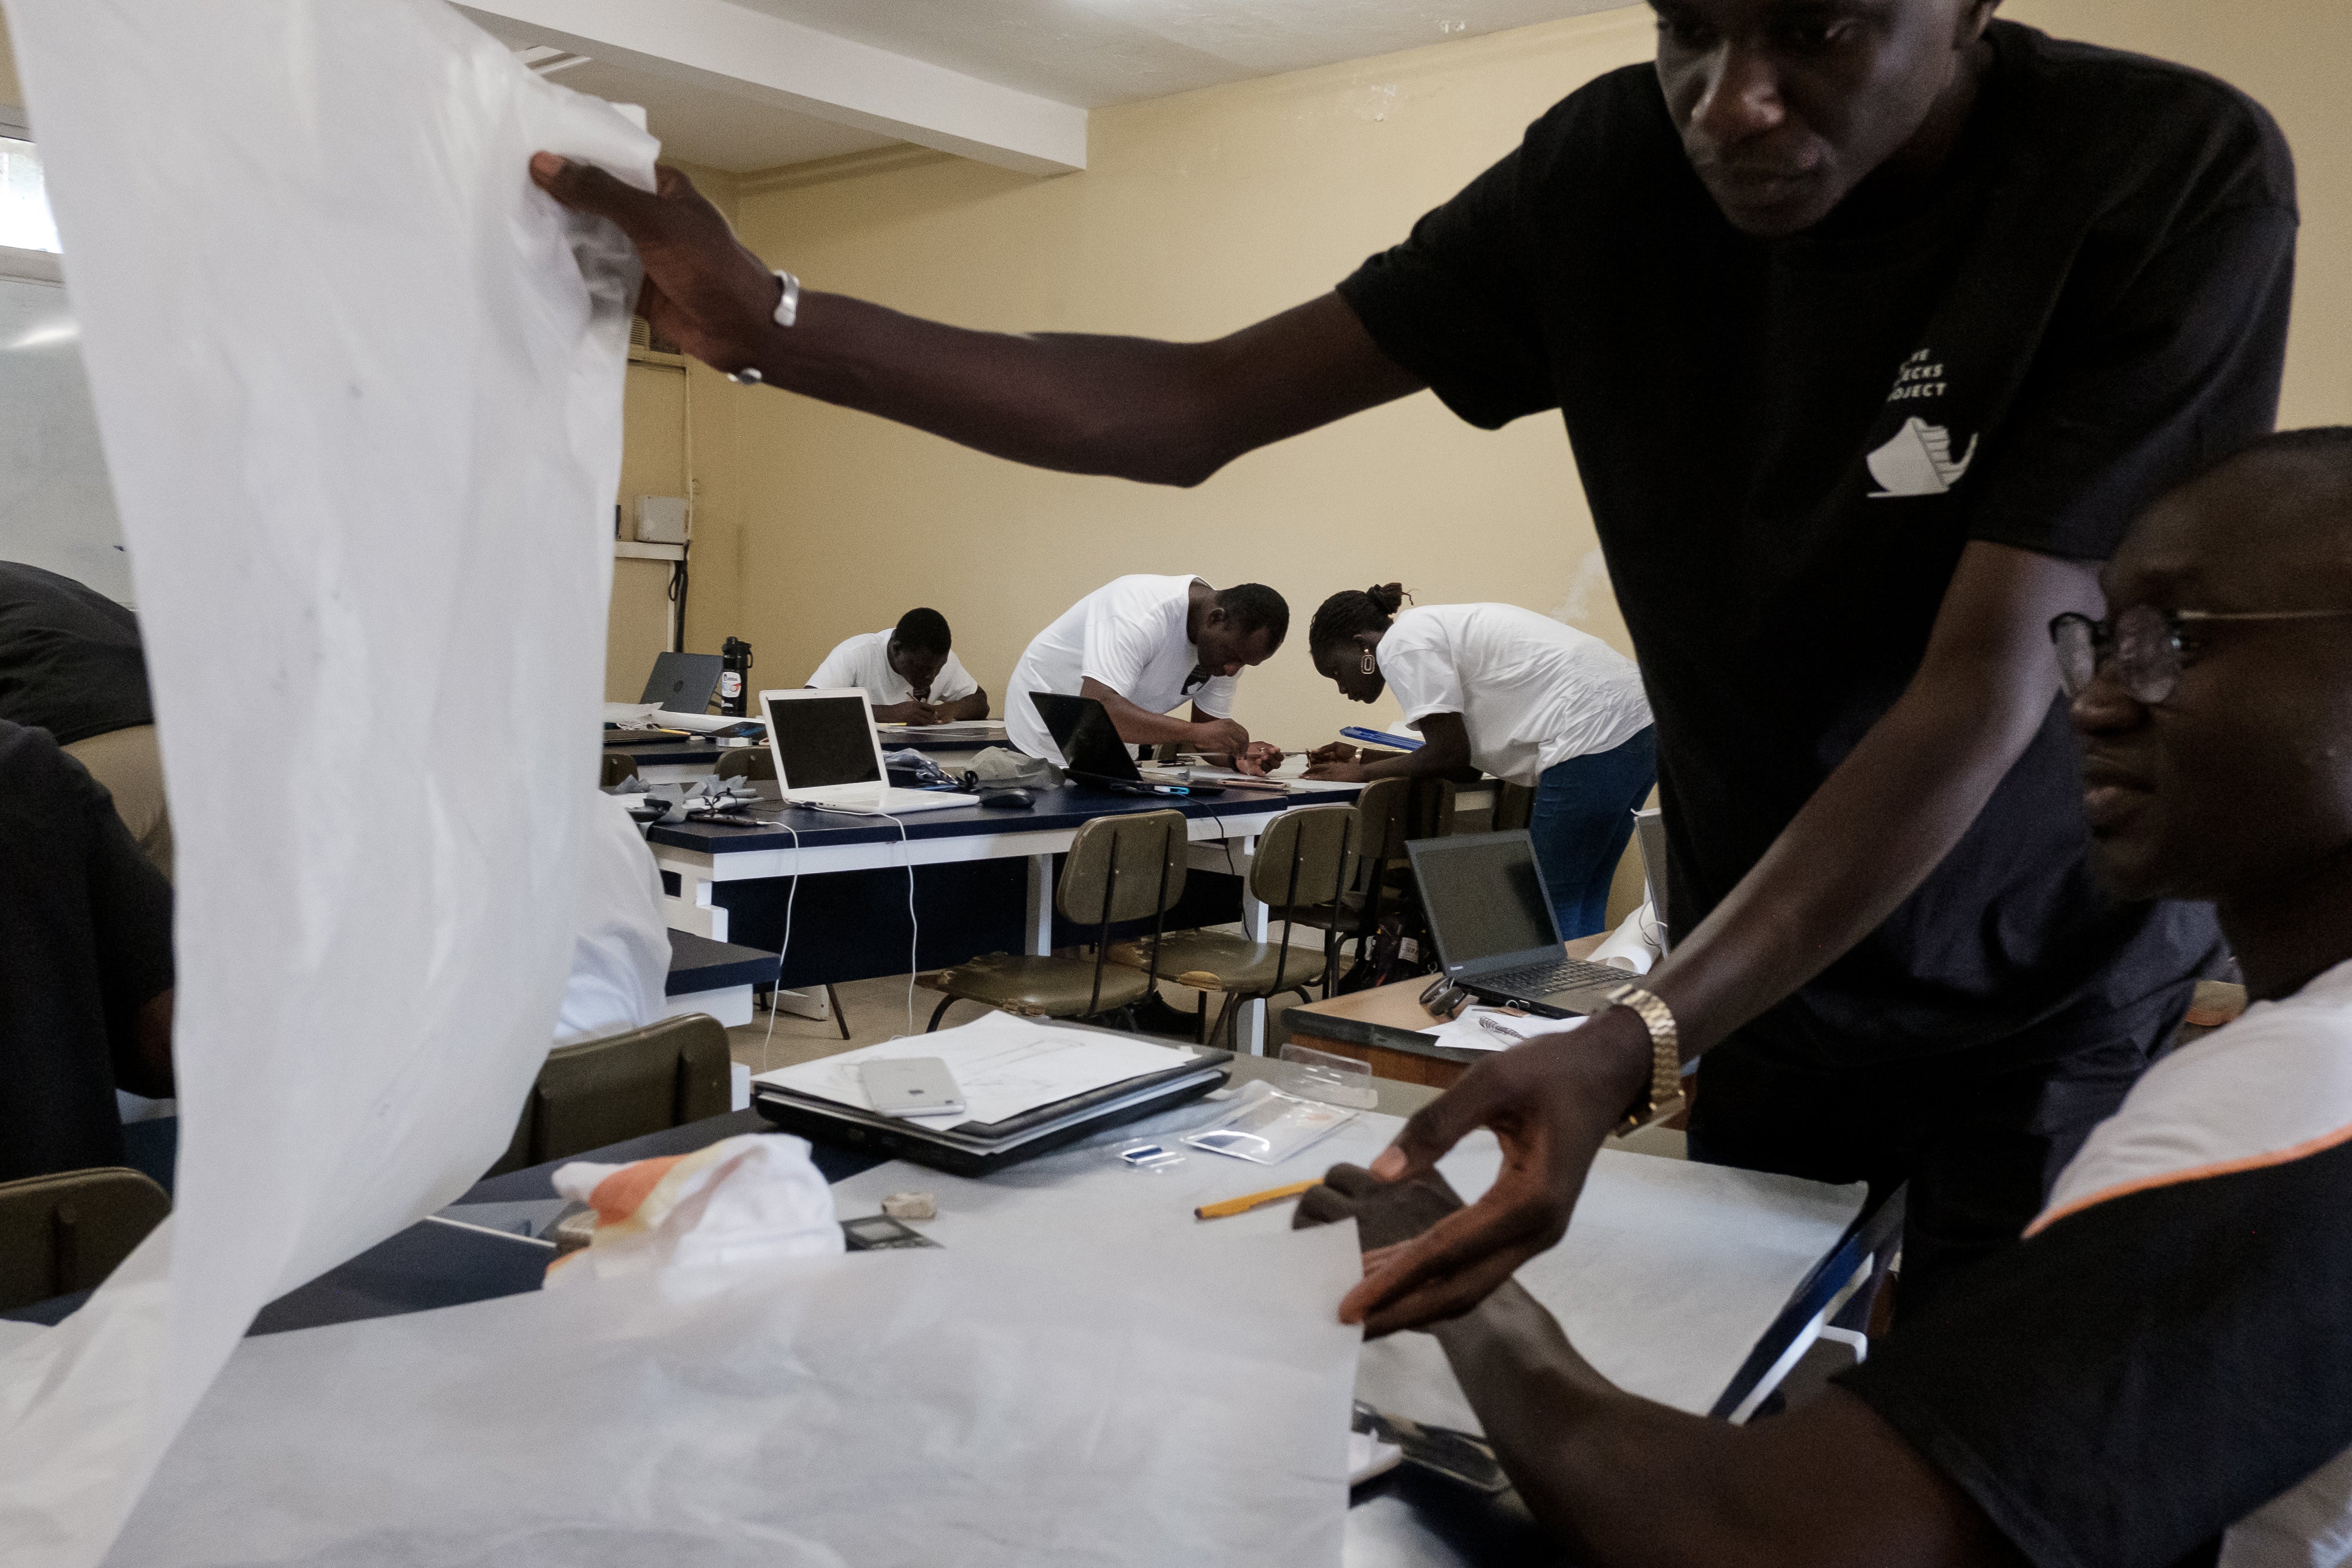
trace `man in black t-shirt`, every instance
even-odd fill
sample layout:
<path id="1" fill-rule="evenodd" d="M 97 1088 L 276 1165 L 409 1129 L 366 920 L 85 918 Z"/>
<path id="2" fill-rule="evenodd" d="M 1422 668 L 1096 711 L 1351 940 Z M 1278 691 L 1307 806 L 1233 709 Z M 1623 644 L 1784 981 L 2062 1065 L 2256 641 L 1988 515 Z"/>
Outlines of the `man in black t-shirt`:
<path id="1" fill-rule="evenodd" d="M 104 789 L 44 731 L 0 720 L 0 1180 L 124 1163 L 116 1088 L 157 1099 L 172 1094 L 171 1036 L 173 979 L 171 886 L 134 843 Z"/>
<path id="2" fill-rule="evenodd" d="M 1427 386 L 1480 425 L 1561 409 L 1655 713 L 1679 942 L 1633 1003 L 1476 1065 L 1374 1168 L 1390 1179 L 1423 1169 L 1475 1124 L 1493 1126 L 1509 1155 L 1495 1190 L 1368 1277 L 1345 1309 L 1377 1333 L 1461 1311 L 1559 1236 L 1600 1140 L 1672 1082 L 1673 1058 L 1709 1051 L 1692 1139 L 1703 1155 L 1826 1178 L 1910 1182 L 1904 1301 L 1924 1302 L 1958 1264 L 2005 1244 L 2167 1032 L 2216 940 L 2209 916 L 2180 905 L 2114 904 L 2094 887 L 2044 625 L 2054 612 L 2097 606 L 2092 571 L 2135 510 L 2178 476 L 2270 427 L 2281 371 L 2295 220 L 2288 152 L 2261 109 L 2209 77 L 1992 22 L 1995 0 L 1660 0 L 1657 64 L 1607 74 L 1544 115 L 1516 151 L 1328 296 L 1211 344 L 971 333 L 916 320 L 769 274 L 674 171 L 651 195 L 543 153 L 533 174 L 562 201 L 612 216 L 639 245 L 656 329 L 713 364 L 1043 465 L 1189 485 L 1244 452 Z"/>
<path id="3" fill-rule="evenodd" d="M 173 872 L 173 845 L 141 635 L 134 612 L 68 578 L 22 563 L 0 561 L 0 719 L 46 730 L 106 787 L 131 835 L 167 878 Z"/>
<path id="4" fill-rule="evenodd" d="M 2106 571 L 2108 620 L 2067 617 L 2053 629 L 2071 691 L 2099 871 L 2123 893 L 2214 901 L 2255 1003 L 2242 1019 L 2165 1056 L 2068 1166 L 2024 1241 L 1981 1263 L 1823 1395 L 1784 1416 L 1738 1428 L 1648 1403 L 1610 1385 L 1580 1357 L 1547 1312 L 1513 1283 L 1434 1332 L 1521 1496 L 1581 1563 L 1801 1563 L 1812 1568 L 2035 1563 L 2040 1568 L 2281 1568 L 2341 1561 L 2352 1532 L 2352 1368 L 2344 1314 L 2352 1286 L 2352 428 L 2280 434 L 2171 493 L 2135 524 Z M 1396 1244 L 1456 1211 L 1458 1201 L 1434 1176 L 1386 1184 L 1343 1166 L 1301 1201 L 1298 1223 L 1356 1218 L 1366 1249 Z"/>

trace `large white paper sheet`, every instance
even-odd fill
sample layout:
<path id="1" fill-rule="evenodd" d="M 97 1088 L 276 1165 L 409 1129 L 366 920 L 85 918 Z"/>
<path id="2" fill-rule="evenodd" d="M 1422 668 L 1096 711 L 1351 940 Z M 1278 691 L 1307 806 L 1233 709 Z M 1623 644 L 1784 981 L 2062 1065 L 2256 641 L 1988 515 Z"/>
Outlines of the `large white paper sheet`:
<path id="1" fill-rule="evenodd" d="M 1348 1412 L 1357 1337 L 1331 1311 L 1357 1269 L 1353 1227 L 1307 1236 L 1199 1237 L 1148 1247 L 1034 1232 L 1003 1248 L 870 1253 L 747 1270 L 726 1294 L 688 1303 L 665 1300 L 656 1280 L 605 1281 L 470 1306 L 246 1341 L 174 1448 L 109 1562 L 111 1568 L 281 1563 L 322 1568 L 899 1568 L 1339 1567 L 1344 1523 Z"/>
<path id="2" fill-rule="evenodd" d="M 499 1153 L 551 1033 L 572 936 L 572 849 L 593 777 L 632 261 L 615 233 L 570 218 L 527 183 L 528 154 L 553 147 L 649 183 L 652 141 L 613 109 L 542 81 L 437 0 L 7 0 L 7 16 L 41 145 L 110 470 L 133 565 L 178 844 L 178 1080 L 183 1121 L 176 1212 L 74 1318 L 0 1360 L 0 1563 L 72 1568 L 100 1556 L 160 1454 L 263 1302 L 447 1202 Z"/>
<path id="3" fill-rule="evenodd" d="M 1600 1372 L 1628 1390 L 1696 1414 L 1710 1408 L 1794 1291 L 1857 1216 L 1866 1190 L 1604 1148 L 1595 1162 L 1565 1238 L 1520 1269 L 1517 1279 L 1559 1317 L 1574 1343 Z M 1181 1132 L 1227 1108 L 1214 1103 L 1185 1107 L 975 1181 L 894 1161 L 835 1184 L 835 1210 L 844 1217 L 877 1211 L 883 1194 L 914 1188 L 936 1194 L 940 1217 L 923 1228 L 951 1249 L 996 1249 L 1036 1229 L 1076 1239 L 1159 1238 L 1173 1245 L 1196 1234 L 1265 1235 L 1286 1229 L 1295 1209 L 1287 1203 L 1215 1221 L 1196 1221 L 1193 1207 L 1311 1177 L 1339 1162 L 1367 1165 L 1395 1136 L 1401 1119 L 1371 1112 L 1275 1168 L 1195 1151 L 1166 1175 L 1136 1171 L 1113 1157 L 1116 1144 L 1148 1132 Z M 1384 1411 L 1474 1431 L 1477 1423 L 1433 1338 L 1408 1332 L 1370 1343 L 1362 1353 L 1359 1394 Z M 1467 1137 L 1440 1167 L 1465 1200 L 1484 1193 L 1499 1171 L 1500 1150 L 1489 1133 Z"/>

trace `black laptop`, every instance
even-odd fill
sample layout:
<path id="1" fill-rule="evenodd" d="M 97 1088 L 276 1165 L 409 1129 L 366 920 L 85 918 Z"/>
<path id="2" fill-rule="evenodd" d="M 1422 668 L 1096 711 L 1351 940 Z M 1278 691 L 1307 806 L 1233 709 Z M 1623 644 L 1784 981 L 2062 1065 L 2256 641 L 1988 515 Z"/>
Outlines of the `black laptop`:
<path id="1" fill-rule="evenodd" d="M 1630 971 L 1565 957 L 1556 915 L 1527 831 L 1408 841 L 1407 847 L 1444 974 L 1456 985 L 1485 1000 L 1518 1006 L 1549 1017 L 1595 1013 L 1611 1005 L 1606 993 L 1636 978 Z"/>
<path id="2" fill-rule="evenodd" d="M 1073 782 L 1124 794 L 1190 798 L 1219 796 L 1225 792 L 1219 787 L 1152 781 L 1142 777 L 1102 705 L 1093 698 L 1033 691 L 1029 697 L 1063 757 L 1066 771 Z"/>
<path id="3" fill-rule="evenodd" d="M 693 715 L 704 714 L 721 677 L 722 655 L 670 652 L 658 653 L 639 703 L 653 704 L 671 712 Z"/>

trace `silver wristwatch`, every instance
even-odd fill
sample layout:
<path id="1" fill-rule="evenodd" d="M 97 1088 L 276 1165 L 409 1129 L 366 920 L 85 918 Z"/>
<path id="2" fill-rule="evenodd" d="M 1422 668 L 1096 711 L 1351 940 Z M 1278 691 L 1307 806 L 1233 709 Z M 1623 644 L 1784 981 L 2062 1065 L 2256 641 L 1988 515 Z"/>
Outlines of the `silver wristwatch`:
<path id="1" fill-rule="evenodd" d="M 779 300 L 772 313 L 772 319 L 779 327 L 791 328 L 795 324 L 801 291 L 800 282 L 794 275 L 782 269 L 776 269 L 774 275 L 782 284 Z M 729 374 L 729 379 L 740 384 L 761 384 L 764 378 L 757 367 L 747 367 Z"/>

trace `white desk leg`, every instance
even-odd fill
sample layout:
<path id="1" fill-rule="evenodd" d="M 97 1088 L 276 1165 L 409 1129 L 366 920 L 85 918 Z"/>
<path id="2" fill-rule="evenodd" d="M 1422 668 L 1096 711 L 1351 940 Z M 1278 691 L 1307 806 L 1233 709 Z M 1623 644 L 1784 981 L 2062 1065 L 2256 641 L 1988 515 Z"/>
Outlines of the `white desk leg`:
<path id="1" fill-rule="evenodd" d="M 1024 930 L 1024 952 L 1030 956 L 1046 956 L 1052 951 L 1054 901 L 1054 855 L 1046 854 L 1029 857 L 1026 898 L 1026 923 Z"/>
<path id="2" fill-rule="evenodd" d="M 1267 1005 L 1263 1000 L 1253 1000 L 1243 1004 L 1236 1023 L 1237 1046 L 1245 1054 L 1265 1055 Z M 1242 893 L 1242 925 L 1249 939 L 1262 944 L 1269 939 L 1269 908 L 1251 894 L 1248 880 L 1244 878 Z M 1257 838 L 1254 834 L 1242 840 L 1242 853 L 1254 858 Z"/>

